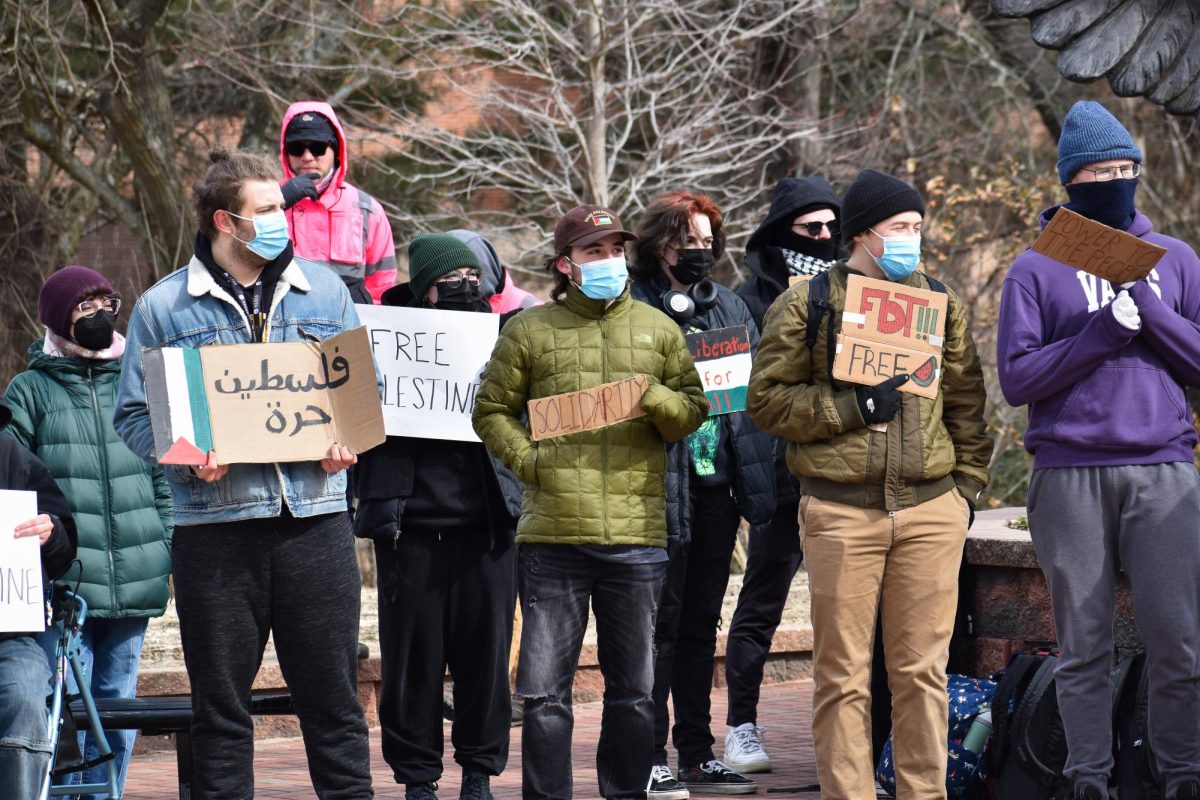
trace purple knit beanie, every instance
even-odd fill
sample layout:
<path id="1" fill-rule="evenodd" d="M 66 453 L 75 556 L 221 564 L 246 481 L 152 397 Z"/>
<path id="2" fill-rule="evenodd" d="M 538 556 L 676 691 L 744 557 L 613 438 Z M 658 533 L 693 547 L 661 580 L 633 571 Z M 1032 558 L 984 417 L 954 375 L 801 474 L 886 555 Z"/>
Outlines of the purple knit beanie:
<path id="1" fill-rule="evenodd" d="M 67 266 L 53 273 L 45 282 L 39 295 L 38 306 L 39 319 L 54 333 L 64 338 L 69 338 L 72 310 L 84 299 L 97 294 L 118 295 L 106 278 L 94 270 L 81 266 Z"/>

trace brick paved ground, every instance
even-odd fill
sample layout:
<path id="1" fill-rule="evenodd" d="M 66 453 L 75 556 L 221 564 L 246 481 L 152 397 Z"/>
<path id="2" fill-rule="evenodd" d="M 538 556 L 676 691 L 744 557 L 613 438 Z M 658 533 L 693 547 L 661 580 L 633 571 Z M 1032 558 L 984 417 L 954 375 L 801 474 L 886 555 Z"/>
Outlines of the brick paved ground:
<path id="1" fill-rule="evenodd" d="M 765 741 L 775 767 L 773 773 L 757 776 L 760 795 L 794 787 L 780 794 L 815 799 L 817 792 L 796 792 L 793 788 L 814 785 L 816 777 L 810 726 L 812 683 L 804 681 L 763 686 L 759 723 L 767 728 Z M 260 742 L 255 751 L 256 798 L 313 798 L 301 739 L 277 739 Z M 594 756 L 600 721 L 601 703 L 576 704 L 573 757 L 576 798 L 598 798 Z M 125 796 L 128 800 L 169 800 L 178 796 L 173 755 L 140 756 L 130 765 Z M 507 771 L 491 783 L 496 800 L 517 800 L 520 796 L 520 729 L 513 729 L 512 751 Z M 373 771 L 377 798 L 399 799 L 404 797 L 403 787 L 396 785 L 380 754 L 379 730 L 371 731 Z M 718 740 L 716 751 L 720 758 L 724 735 L 725 693 L 720 688 L 713 691 L 714 734 Z M 439 796 L 451 800 L 457 797 L 460 777 L 457 767 L 449 757 L 450 767 L 440 785 Z"/>

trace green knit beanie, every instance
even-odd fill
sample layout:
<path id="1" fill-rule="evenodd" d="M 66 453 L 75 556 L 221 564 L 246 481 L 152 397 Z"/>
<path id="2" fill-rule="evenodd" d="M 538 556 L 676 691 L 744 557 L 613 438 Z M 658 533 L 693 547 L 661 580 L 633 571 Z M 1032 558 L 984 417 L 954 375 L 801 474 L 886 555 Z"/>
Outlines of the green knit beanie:
<path id="1" fill-rule="evenodd" d="M 449 234 L 428 233 L 415 235 L 408 247 L 410 283 L 410 288 L 414 297 L 421 300 L 437 279 L 461 267 L 466 267 L 482 271 L 482 266 L 473 251 L 465 244 Z"/>

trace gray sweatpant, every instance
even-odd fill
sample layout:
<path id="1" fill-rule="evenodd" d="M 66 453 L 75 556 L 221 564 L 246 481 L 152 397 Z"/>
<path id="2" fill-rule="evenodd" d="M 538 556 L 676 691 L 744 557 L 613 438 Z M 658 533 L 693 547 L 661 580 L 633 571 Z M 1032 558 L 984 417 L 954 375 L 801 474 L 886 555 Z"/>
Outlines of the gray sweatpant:
<path id="1" fill-rule="evenodd" d="M 1151 743 L 1168 792 L 1185 777 L 1200 776 L 1200 478 L 1191 463 L 1171 463 L 1135 466 L 1054 468 L 1034 470 L 1027 503 L 1031 536 L 1050 591 L 1061 656 L 1054 678 L 1069 751 L 1065 774 L 1076 783 L 1095 783 L 1102 791 L 1112 767 L 1110 666 L 1113 658 L 1112 628 L 1116 577 L 1121 569 L 1129 575 L 1136 623 L 1147 652 L 1149 671 L 1149 720 Z"/>

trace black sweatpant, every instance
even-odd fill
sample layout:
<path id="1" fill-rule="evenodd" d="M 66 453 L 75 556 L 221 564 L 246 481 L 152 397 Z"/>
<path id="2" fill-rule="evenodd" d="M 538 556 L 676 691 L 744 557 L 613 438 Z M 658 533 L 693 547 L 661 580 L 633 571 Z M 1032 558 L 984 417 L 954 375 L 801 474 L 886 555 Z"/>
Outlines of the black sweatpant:
<path id="1" fill-rule="evenodd" d="M 798 500 L 779 505 L 771 523 L 751 528 L 747 567 L 728 633 L 725 664 L 728 698 L 727 724 L 732 727 L 747 723 L 757 723 L 757 707 L 764 668 L 775 632 L 781 621 L 793 580 L 802 561 L 798 523 Z"/>
<path id="2" fill-rule="evenodd" d="M 508 666 L 517 588 L 515 544 L 496 548 L 488 530 L 404 531 L 396 542 L 376 541 L 375 551 L 379 583 L 379 620 L 382 678 L 379 714 L 382 733 L 382 752 L 399 784 L 438 781 L 443 771 L 443 679 L 447 665 L 453 679 L 454 719 L 451 734 L 455 761 L 465 770 L 498 776 L 507 763 L 511 712 Z"/>
<path id="3" fill-rule="evenodd" d="M 198 800 L 231 800 L 254 797 L 253 728 L 249 705 L 251 690 L 269 635 L 273 634 L 280 667 L 298 713 L 313 787 L 321 800 L 364 800 L 372 797 L 368 733 L 357 691 L 357 651 L 360 582 L 351 529 L 345 512 L 306 518 L 289 517 L 175 527 L 172 558 L 175 593 L 186 666 L 192 690 L 192 752 L 195 763 L 194 796 Z"/>
<path id="4" fill-rule="evenodd" d="M 692 540 L 686 548 L 670 547 L 670 560 L 660 600 L 655 635 L 656 649 L 654 697 L 655 705 L 655 764 L 667 764 L 666 746 L 669 721 L 667 703 L 669 693 L 676 714 L 672 737 L 681 769 L 698 766 L 714 758 L 711 725 L 711 698 L 717 633 L 740 516 L 734 499 L 727 488 L 696 487 L 692 492 Z"/>

